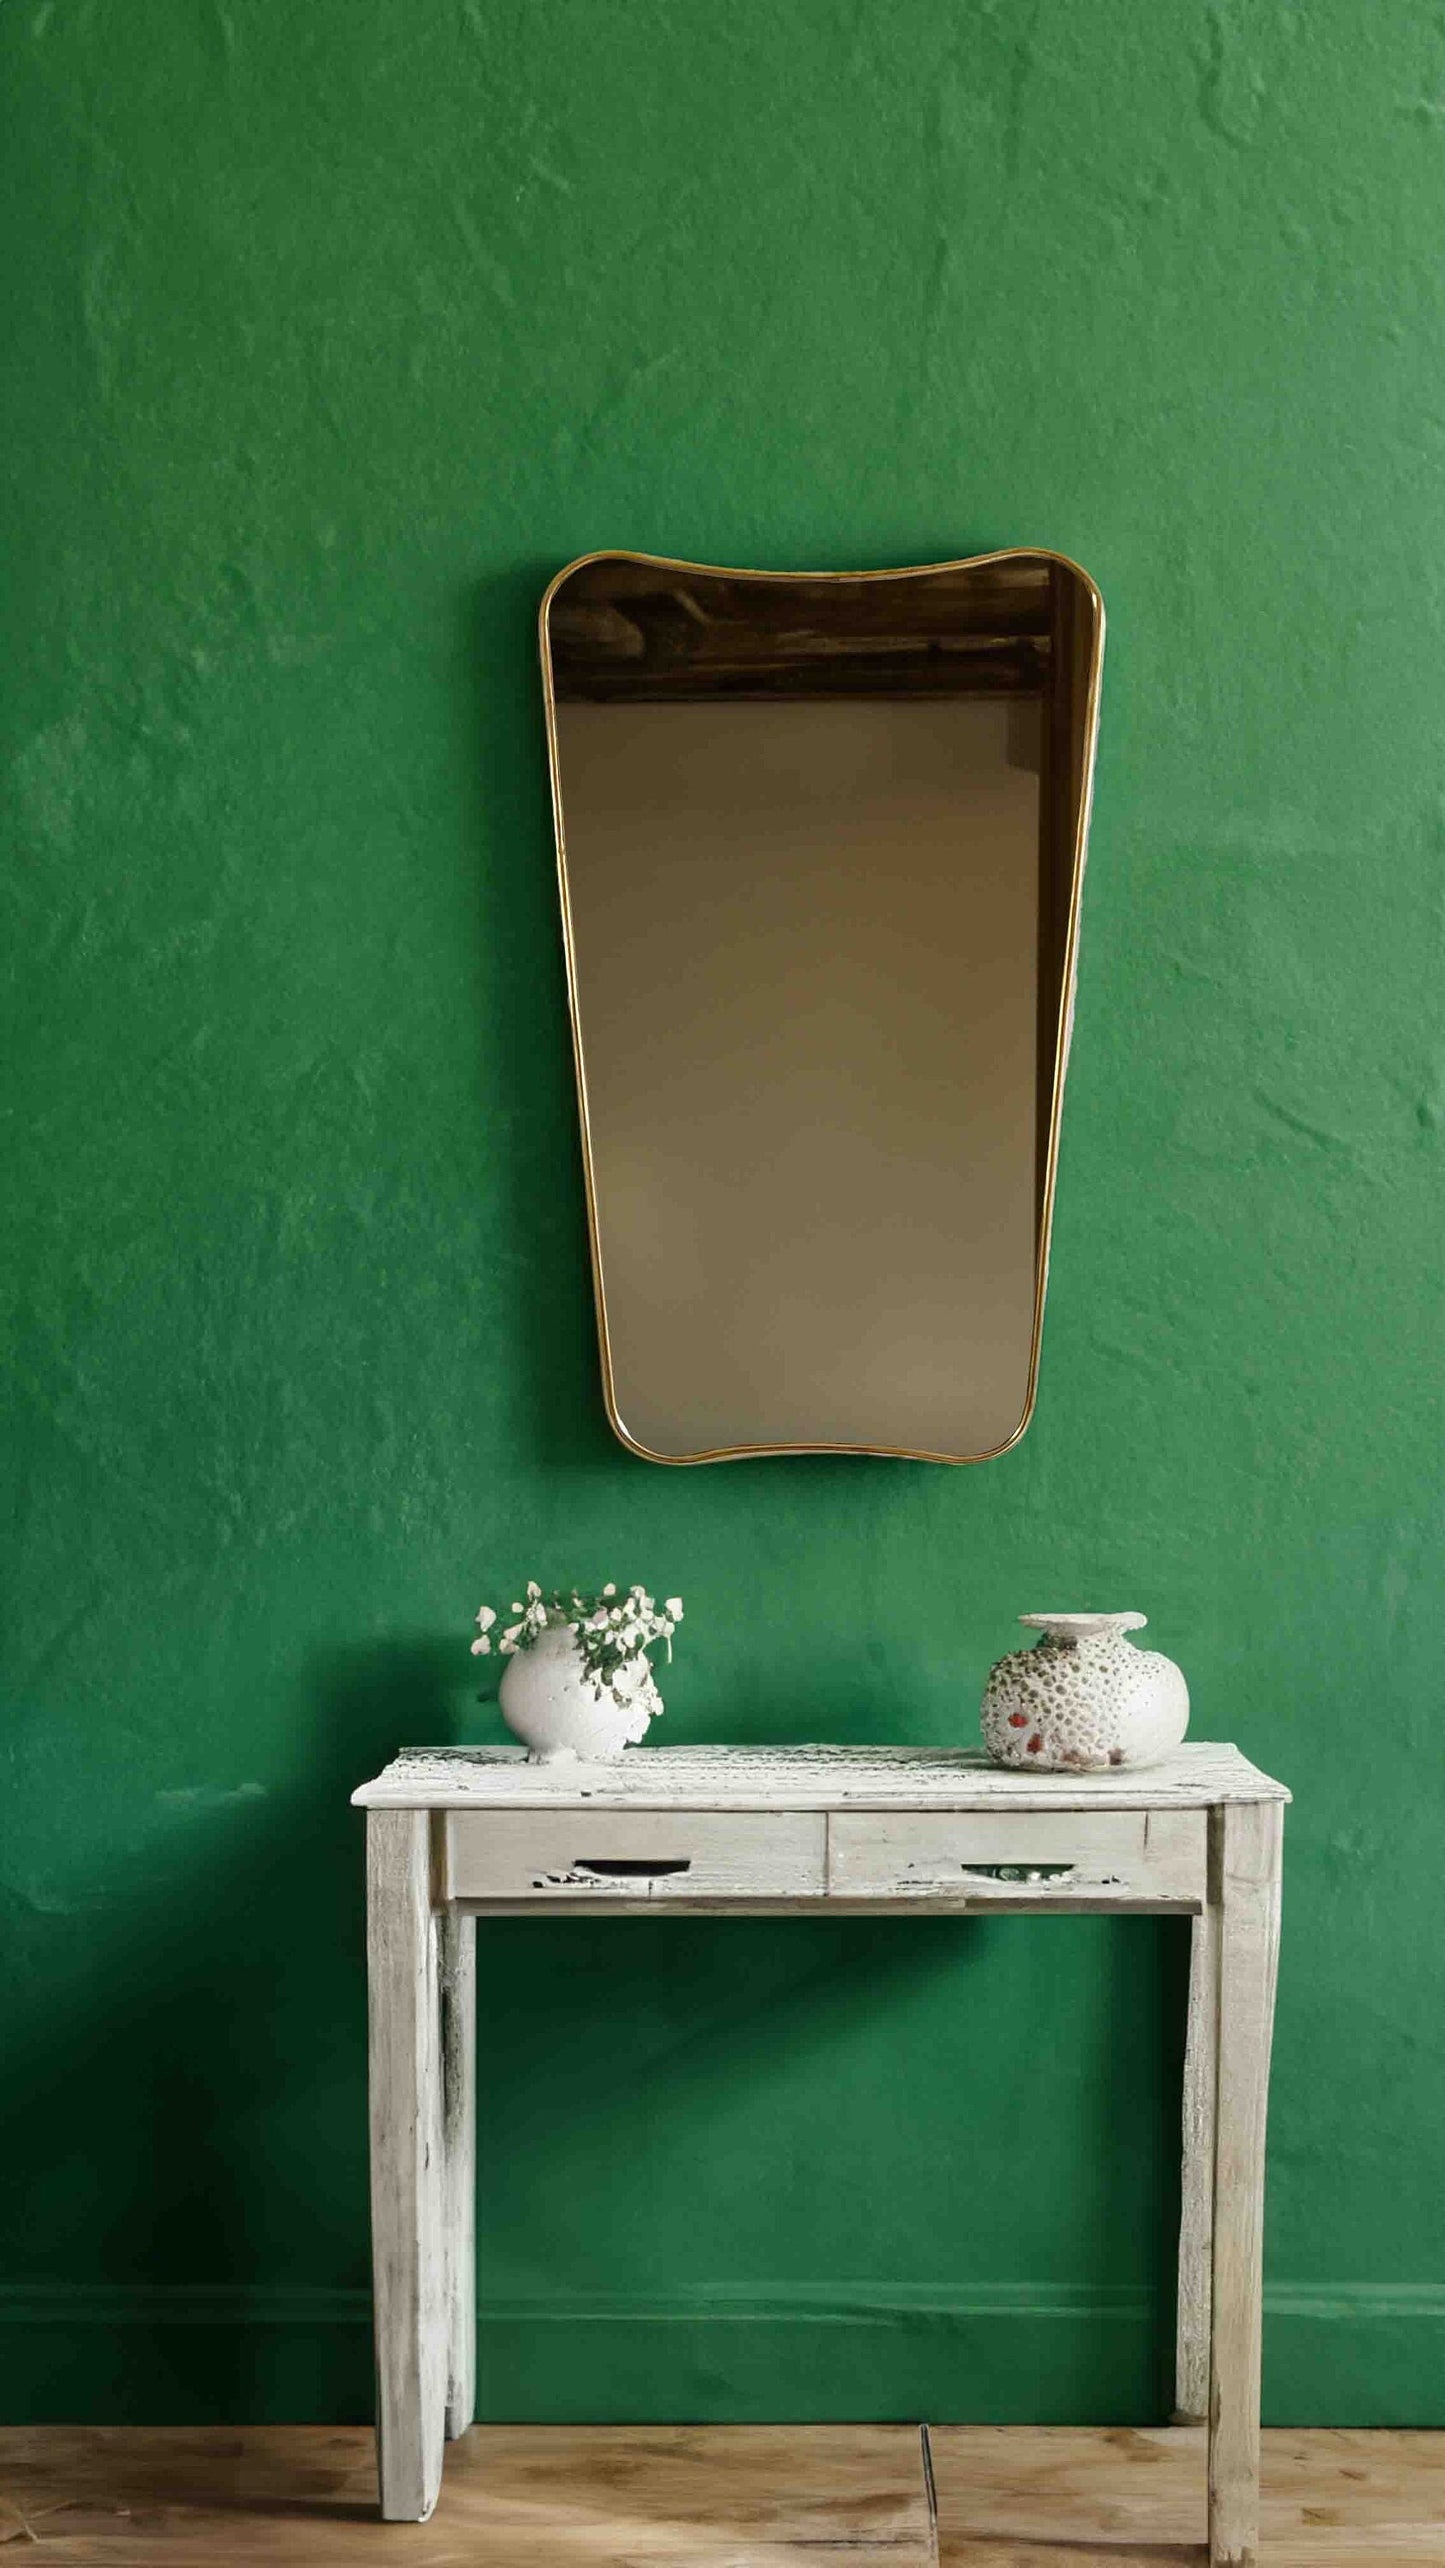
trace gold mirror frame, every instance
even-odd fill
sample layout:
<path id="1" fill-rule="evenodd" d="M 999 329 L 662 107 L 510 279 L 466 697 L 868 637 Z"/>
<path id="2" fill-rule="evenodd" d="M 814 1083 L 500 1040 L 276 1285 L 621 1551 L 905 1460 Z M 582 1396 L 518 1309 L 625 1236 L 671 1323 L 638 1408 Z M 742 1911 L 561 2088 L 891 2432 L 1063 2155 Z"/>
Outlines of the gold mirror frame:
<path id="1" fill-rule="evenodd" d="M 673 1467 L 787 1455 L 861 1455 L 962 1466 L 995 1459 L 1015 1447 L 1031 1421 L 1037 1396 L 1064 1088 L 1072 1033 L 1082 890 L 1092 798 L 1105 624 L 1102 594 L 1082 567 L 1060 552 L 1017 546 L 947 562 L 865 572 L 786 572 L 729 568 L 621 549 L 590 552 L 567 564 L 549 584 L 540 603 L 539 634 L 557 863 L 603 1393 L 609 1423 L 622 1445 L 640 1459 Z M 753 583 L 825 591 L 836 584 L 894 583 L 972 573 L 1048 566 L 1048 625 L 1038 636 L 1037 663 L 1048 666 L 1052 689 L 1044 691 L 1044 790 L 1041 796 L 1038 1198 L 1033 1321 L 1025 1401 L 1018 1424 L 1004 1440 L 978 1453 L 930 1452 L 911 1446 L 826 1442 L 740 1444 L 686 1454 L 661 1454 L 633 1437 L 619 1409 L 609 1329 L 579 992 L 578 959 L 568 872 L 557 715 L 559 657 L 553 610 L 568 584 L 603 565 L 625 565 L 645 571 L 738 584 Z M 1015 639 L 1010 645 L 1016 662 L 1025 646 Z"/>

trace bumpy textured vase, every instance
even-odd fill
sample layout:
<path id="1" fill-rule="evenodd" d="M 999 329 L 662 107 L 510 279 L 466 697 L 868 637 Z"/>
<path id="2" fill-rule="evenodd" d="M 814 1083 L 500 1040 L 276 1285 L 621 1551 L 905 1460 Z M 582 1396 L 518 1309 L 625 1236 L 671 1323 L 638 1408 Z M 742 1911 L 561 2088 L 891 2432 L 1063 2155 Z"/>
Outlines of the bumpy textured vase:
<path id="1" fill-rule="evenodd" d="M 644 1738 L 651 1717 L 662 1708 L 649 1662 L 644 1653 L 618 1671 L 611 1688 L 596 1686 L 585 1668 L 573 1630 L 559 1624 L 547 1630 L 534 1645 L 509 1657 L 497 1697 L 504 1720 L 535 1758 L 544 1761 L 617 1762 L 625 1747 Z"/>
<path id="2" fill-rule="evenodd" d="M 1026 1614 L 1019 1621 L 1040 1631 L 1038 1643 L 1003 1657 L 990 1672 L 982 1703 L 982 1732 L 990 1755 L 1001 1764 L 1037 1771 L 1084 1770 L 1152 1765 L 1182 1741 L 1188 1725 L 1189 1699 L 1182 1671 L 1164 1655 L 1136 1649 L 1126 1636 L 1147 1624 L 1142 1612 L 1105 1614 Z"/>

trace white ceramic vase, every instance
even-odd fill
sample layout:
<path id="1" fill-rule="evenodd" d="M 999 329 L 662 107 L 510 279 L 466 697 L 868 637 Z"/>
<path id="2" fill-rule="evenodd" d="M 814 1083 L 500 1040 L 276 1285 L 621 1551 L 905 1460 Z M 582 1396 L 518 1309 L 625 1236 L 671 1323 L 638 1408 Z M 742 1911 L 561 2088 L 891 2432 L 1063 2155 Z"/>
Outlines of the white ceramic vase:
<path id="1" fill-rule="evenodd" d="M 1190 1707 L 1182 1671 L 1167 1657 L 1135 1648 L 1126 1635 L 1147 1625 L 1143 1613 L 1024 1614 L 1018 1620 L 1040 1632 L 1040 1640 L 1001 1659 L 990 1672 L 982 1702 L 982 1731 L 989 1754 L 1002 1765 L 1036 1771 L 1088 1770 L 1151 1765 L 1167 1755 L 1185 1737 Z"/>
<path id="2" fill-rule="evenodd" d="M 643 1652 L 618 1671 L 609 1688 L 595 1683 L 586 1668 L 572 1627 L 554 1624 L 532 1646 L 510 1655 L 499 1686 L 498 1705 L 510 1729 L 539 1761 L 617 1762 L 626 1747 L 644 1739 L 651 1717 L 662 1709 L 649 1660 Z"/>

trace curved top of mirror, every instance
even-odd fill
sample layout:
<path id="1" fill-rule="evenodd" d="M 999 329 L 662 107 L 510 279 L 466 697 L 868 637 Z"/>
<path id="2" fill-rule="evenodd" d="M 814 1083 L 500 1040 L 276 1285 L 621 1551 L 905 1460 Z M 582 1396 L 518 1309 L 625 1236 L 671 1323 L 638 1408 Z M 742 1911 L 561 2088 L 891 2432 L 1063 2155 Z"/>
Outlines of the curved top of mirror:
<path id="1" fill-rule="evenodd" d="M 1019 1440 L 1034 1408 L 1096 732 L 1104 621 L 1098 588 L 1078 566 L 1052 551 L 1020 548 L 912 570 L 798 574 L 716 568 L 624 551 L 590 554 L 558 574 L 541 603 L 542 664 L 604 1399 L 613 1429 L 630 1451 L 655 1462 L 696 1463 L 784 1453 L 876 1454 L 957 1464 L 994 1458 Z"/>

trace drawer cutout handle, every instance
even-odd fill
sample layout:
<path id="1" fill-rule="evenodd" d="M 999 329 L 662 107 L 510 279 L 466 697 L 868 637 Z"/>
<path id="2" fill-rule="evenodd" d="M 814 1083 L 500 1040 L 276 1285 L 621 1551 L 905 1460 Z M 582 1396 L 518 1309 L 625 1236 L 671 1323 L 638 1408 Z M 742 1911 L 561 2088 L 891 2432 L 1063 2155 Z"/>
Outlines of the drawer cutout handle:
<path id="1" fill-rule="evenodd" d="M 691 1859 L 633 1858 L 573 1858 L 572 1871 L 609 1879 L 647 1879 L 685 1874 L 691 1870 Z"/>

